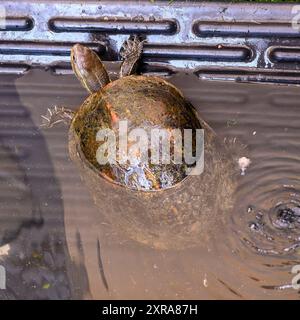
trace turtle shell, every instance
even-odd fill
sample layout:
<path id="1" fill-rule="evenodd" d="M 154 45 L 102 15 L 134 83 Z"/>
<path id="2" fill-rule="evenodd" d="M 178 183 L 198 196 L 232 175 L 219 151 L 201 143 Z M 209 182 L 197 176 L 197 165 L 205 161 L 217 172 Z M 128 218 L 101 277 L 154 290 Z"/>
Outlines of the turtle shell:
<path id="1" fill-rule="evenodd" d="M 89 164 L 98 170 L 100 175 L 113 182 L 127 187 L 131 189 L 146 190 L 158 190 L 172 187 L 187 177 L 189 171 L 195 164 L 188 164 L 183 161 L 179 163 L 173 161 L 175 152 L 184 152 L 183 142 L 178 148 L 175 144 L 171 144 L 168 150 L 170 154 L 169 162 L 163 162 L 161 157 L 159 162 L 154 164 L 150 162 L 151 154 L 151 133 L 154 129 L 158 129 L 156 133 L 163 129 L 172 136 L 173 129 L 181 130 L 182 134 L 184 129 L 191 129 L 194 134 L 196 129 L 201 129 L 201 125 L 193 107 L 183 96 L 176 87 L 164 80 L 157 77 L 149 77 L 132 75 L 112 82 L 96 93 L 87 98 L 73 119 L 70 130 L 76 134 L 81 150 Z M 102 129 L 108 129 L 115 133 L 117 147 L 119 140 L 118 136 L 121 121 L 126 123 L 128 132 L 134 129 L 143 129 L 147 135 L 149 149 L 145 151 L 148 157 L 146 162 L 142 157 L 140 153 L 131 155 L 127 161 L 121 161 L 118 147 L 116 151 L 117 157 L 115 163 L 99 163 L 97 156 L 97 151 L 104 141 L 97 141 L 97 132 Z M 192 151 L 195 156 L 196 140 L 195 133 L 192 137 Z M 128 140 L 127 148 L 130 148 L 130 141 Z"/>

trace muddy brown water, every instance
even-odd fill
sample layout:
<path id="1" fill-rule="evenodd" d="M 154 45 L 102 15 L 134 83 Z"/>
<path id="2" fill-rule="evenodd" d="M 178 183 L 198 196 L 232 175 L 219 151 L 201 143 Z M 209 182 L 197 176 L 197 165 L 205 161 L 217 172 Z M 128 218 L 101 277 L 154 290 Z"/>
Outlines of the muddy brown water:
<path id="1" fill-rule="evenodd" d="M 0 299 L 70 299 L 74 298 L 117 299 L 299 299 L 299 290 L 292 289 L 293 267 L 299 264 L 300 228 L 300 130 L 299 125 L 300 87 L 213 81 L 200 81 L 196 76 L 181 74 L 174 75 L 169 80 L 180 88 L 218 135 L 230 145 L 236 157 L 246 156 L 252 160 L 244 176 L 239 173 L 238 186 L 236 192 L 237 200 L 224 225 L 217 230 L 212 238 L 198 247 L 182 250 L 155 250 L 131 240 L 116 231 L 97 209 L 87 188 L 80 178 L 77 169 L 69 159 L 67 147 L 67 128 L 62 125 L 50 130 L 40 130 L 41 114 L 45 114 L 47 108 L 57 104 L 76 109 L 87 95 L 73 75 L 55 76 L 48 71 L 32 71 L 23 77 L 1 76 L 0 129 L 0 198 L 0 264 L 6 268 L 6 290 L 0 290 Z"/>

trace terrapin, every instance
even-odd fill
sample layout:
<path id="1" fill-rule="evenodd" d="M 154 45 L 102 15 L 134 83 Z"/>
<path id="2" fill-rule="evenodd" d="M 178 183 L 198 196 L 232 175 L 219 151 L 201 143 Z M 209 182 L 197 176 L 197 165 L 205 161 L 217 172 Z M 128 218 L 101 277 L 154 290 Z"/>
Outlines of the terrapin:
<path id="1" fill-rule="evenodd" d="M 97 205 L 109 220 L 133 239 L 157 248 L 180 248 L 201 243 L 207 232 L 216 225 L 215 220 L 220 211 L 225 211 L 232 206 L 232 196 L 234 183 L 232 182 L 233 162 L 217 139 L 215 133 L 198 115 L 194 108 L 174 85 L 159 77 L 134 75 L 142 52 L 144 42 L 135 37 L 124 42 L 121 53 L 123 59 L 118 80 L 112 81 L 99 57 L 89 48 L 76 44 L 71 51 L 71 62 L 74 73 L 90 94 L 77 112 L 61 107 L 48 110 L 49 114 L 43 117 L 45 126 L 50 127 L 60 122 L 69 123 L 69 151 L 71 159 L 77 164 L 83 178 L 90 188 Z M 153 164 L 142 159 L 139 153 L 134 153 L 127 162 L 120 155 L 112 162 L 101 164 L 97 156 L 98 148 L 105 143 L 98 140 L 98 130 L 109 130 L 117 135 L 120 124 L 127 120 L 128 130 L 143 128 L 147 134 L 156 129 L 165 129 L 166 133 L 178 128 L 181 132 L 187 129 L 205 129 L 205 158 L 204 173 L 197 175 L 189 174 L 196 164 L 176 163 L 172 160 L 175 153 L 182 150 L 182 146 L 179 142 L 179 150 L 171 147 L 171 162 Z M 192 153 L 195 154 L 196 136 L 192 134 Z"/>

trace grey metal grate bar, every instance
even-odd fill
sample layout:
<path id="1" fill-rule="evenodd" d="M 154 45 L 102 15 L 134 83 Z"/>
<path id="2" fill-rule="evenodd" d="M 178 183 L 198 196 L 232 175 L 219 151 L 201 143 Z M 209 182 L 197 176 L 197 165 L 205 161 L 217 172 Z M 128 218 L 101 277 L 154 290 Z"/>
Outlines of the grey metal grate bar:
<path id="1" fill-rule="evenodd" d="M 77 42 L 83 43 L 95 49 L 104 61 L 116 61 L 120 59 L 118 53 L 123 42 L 130 34 L 137 34 L 147 40 L 143 57 L 145 65 L 142 72 L 156 72 L 165 75 L 182 70 L 204 75 L 209 78 L 218 78 L 217 74 L 223 74 L 222 78 L 229 80 L 239 79 L 243 81 L 251 75 L 252 82 L 276 78 L 276 82 L 286 82 L 287 77 L 290 83 L 299 83 L 300 32 L 297 26 L 297 19 L 293 4 L 268 4 L 191 2 L 177 1 L 170 3 L 163 1 L 147 1 L 85 1 L 23 1 L 19 2 L 1 1 L 0 6 L 4 7 L 7 15 L 5 26 L 0 29 L 0 73 L 24 73 L 33 67 L 51 67 L 58 74 L 65 74 L 70 70 L 69 53 L 71 45 Z M 215 71 L 204 71 L 210 69 Z"/>

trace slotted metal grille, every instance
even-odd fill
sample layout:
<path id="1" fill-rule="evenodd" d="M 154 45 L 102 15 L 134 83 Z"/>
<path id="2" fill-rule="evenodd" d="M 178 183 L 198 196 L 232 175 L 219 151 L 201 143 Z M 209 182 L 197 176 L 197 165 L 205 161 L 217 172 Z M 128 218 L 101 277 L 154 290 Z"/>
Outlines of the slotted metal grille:
<path id="1" fill-rule="evenodd" d="M 144 66 L 141 72 L 148 73 L 154 72 L 163 75 L 183 70 L 193 72 L 201 78 L 249 81 L 259 81 L 293 83 L 299 83 L 300 38 L 298 29 L 293 27 L 292 20 L 295 15 L 292 4 L 241 4 L 198 2 L 175 2 L 158 1 L 153 2 L 147 1 L 91 1 L 87 2 L 77 1 L 24 1 L 20 2 L 2 1 L 0 5 L 6 8 L 6 25 L 0 32 L 0 49 L 1 73 L 26 73 L 31 67 L 50 67 L 53 72 L 58 74 L 70 72 L 69 56 L 70 48 L 74 43 L 80 42 L 96 50 L 104 61 L 119 61 L 118 52 L 124 40 L 131 34 L 138 34 L 147 40 L 143 55 Z"/>

